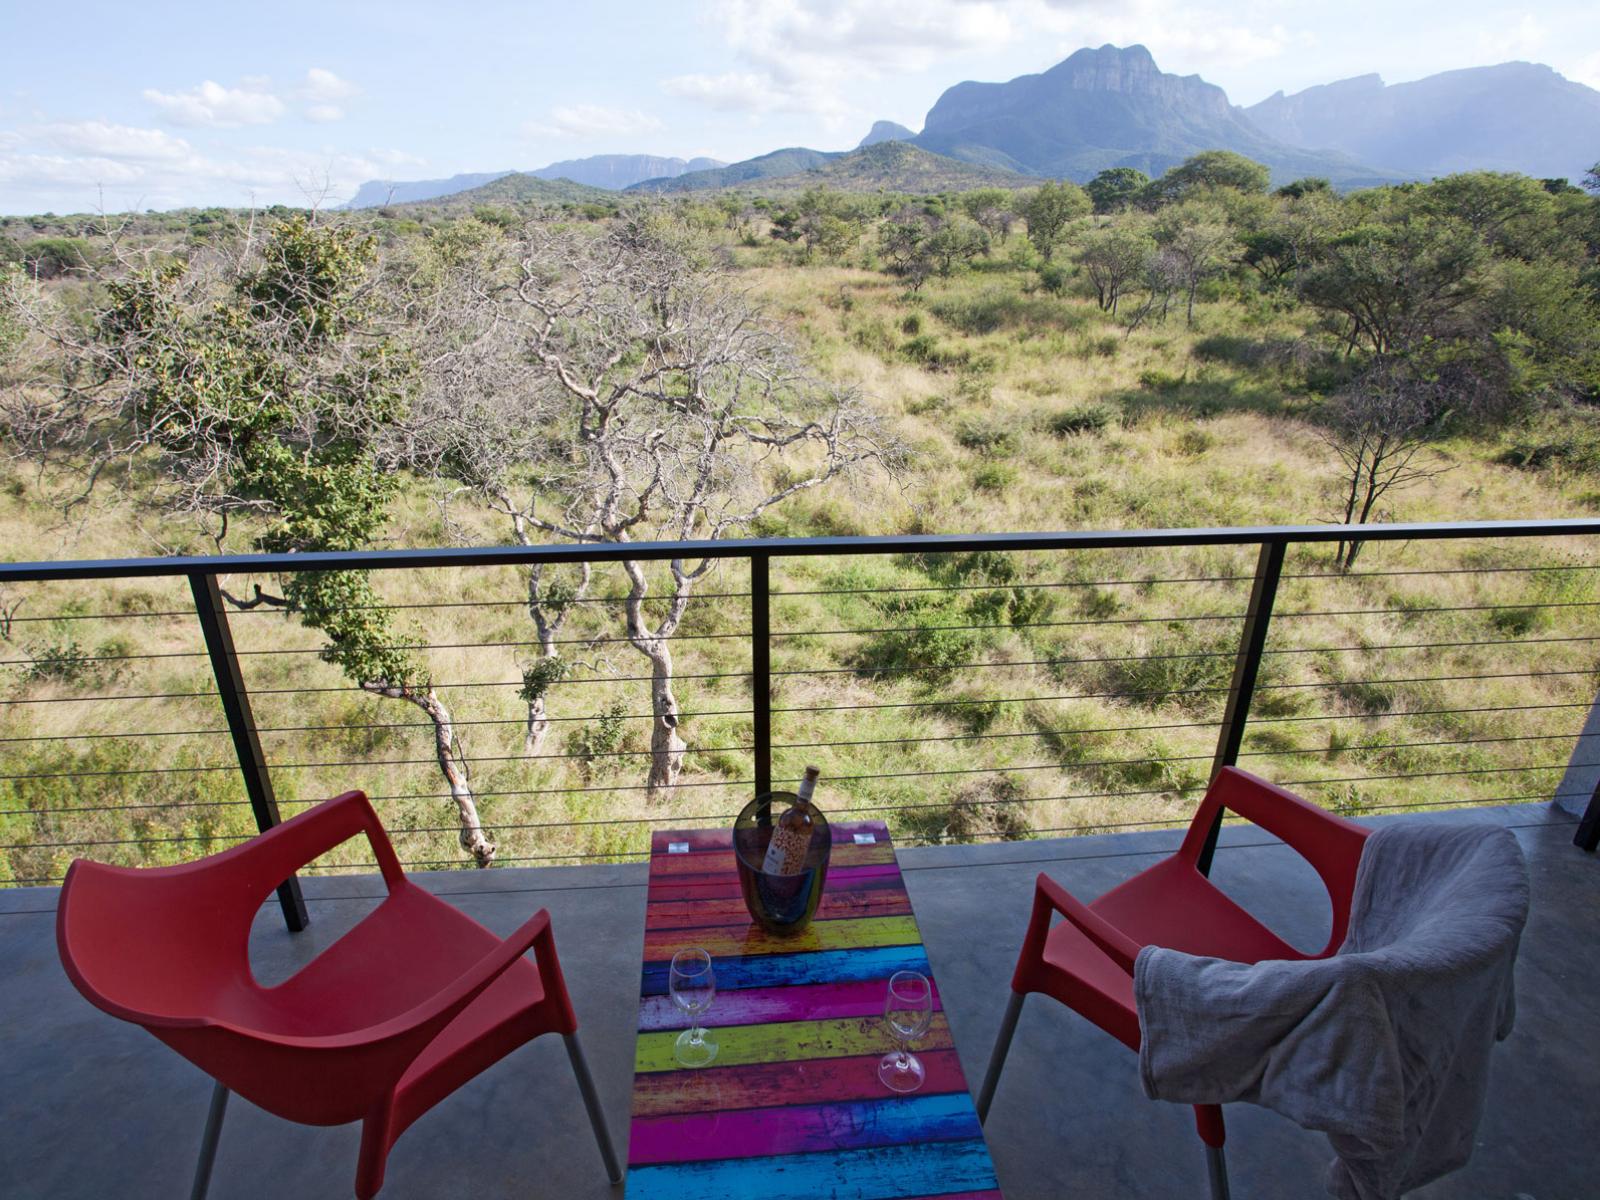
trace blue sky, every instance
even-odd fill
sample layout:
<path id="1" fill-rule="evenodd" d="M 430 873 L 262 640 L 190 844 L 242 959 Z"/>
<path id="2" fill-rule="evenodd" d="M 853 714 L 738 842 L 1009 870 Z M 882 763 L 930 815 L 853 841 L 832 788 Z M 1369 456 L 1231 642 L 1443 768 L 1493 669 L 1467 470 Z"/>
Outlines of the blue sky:
<path id="1" fill-rule="evenodd" d="M 533 167 L 594 153 L 635 152 L 737 159 L 787 145 L 851 147 L 880 116 L 916 127 L 941 90 L 962 79 L 1004 79 L 1047 67 L 1083 45 L 1145 43 L 1165 71 L 1200 74 L 1241 103 L 1373 70 L 1395 83 L 1447 69 L 1518 59 L 1546 62 L 1570 78 L 1600 87 L 1600 5 L 1560 1 L 1520 7 L 1474 0 L 1279 0 L 612 0 L 584 3 L 275 1 L 268 5 L 77 0 L 68 9 L 0 0 L 0 23 L 10 47 L 0 79 L 0 213 L 305 202 L 308 195 L 342 202 L 366 178 L 434 178 L 461 172 Z"/>

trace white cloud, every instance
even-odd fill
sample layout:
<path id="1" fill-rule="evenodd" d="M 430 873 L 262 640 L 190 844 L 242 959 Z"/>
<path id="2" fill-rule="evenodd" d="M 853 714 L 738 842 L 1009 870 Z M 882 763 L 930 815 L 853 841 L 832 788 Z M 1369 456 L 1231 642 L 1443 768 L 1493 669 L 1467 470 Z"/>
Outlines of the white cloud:
<path id="1" fill-rule="evenodd" d="M 1600 51 L 1587 56 L 1570 65 L 1569 69 L 1563 72 L 1567 78 L 1600 90 Z"/>
<path id="2" fill-rule="evenodd" d="M 200 151 L 186 141 L 159 129 L 142 129 L 99 122 L 34 126 L 0 142 L 0 178 L 8 211 L 90 211 L 103 207 L 112 210 L 215 204 L 236 205 L 277 203 L 301 204 L 335 202 L 351 194 L 362 181 L 391 174 L 397 166 L 423 165 L 420 160 L 399 150 L 383 149 L 355 155 L 332 149 L 299 151 L 258 145 L 225 154 Z"/>
<path id="3" fill-rule="evenodd" d="M 755 113 L 769 111 L 780 104 L 782 100 L 768 76 L 751 72 L 729 72 L 716 75 L 694 74 L 671 77 L 662 82 L 664 90 L 671 95 L 696 101 L 718 110 Z"/>
<path id="4" fill-rule="evenodd" d="M 704 0 L 701 13 L 706 26 L 718 30 L 741 61 L 739 69 L 720 74 L 686 74 L 665 80 L 666 92 L 723 110 L 751 112 L 786 111 L 817 115 L 834 124 L 850 109 L 842 94 L 853 81 L 924 70 L 945 58 L 1001 47 L 1014 39 L 1018 30 L 1005 4 L 992 0 Z"/>
<path id="5" fill-rule="evenodd" d="M 1066 52 L 1087 45 L 1140 43 L 1149 48 L 1163 70 L 1192 70 L 1197 67 L 1236 67 L 1276 57 L 1305 39 L 1292 34 L 1281 24 L 1270 19 L 1276 12 L 1271 4 L 1238 3 L 1216 7 L 1166 0 L 1029 0 L 1032 11 L 1030 26 L 1063 38 Z"/>
<path id="6" fill-rule="evenodd" d="M 304 103 L 303 115 L 315 122 L 324 123 L 340 120 L 347 114 L 343 103 L 360 94 L 360 87 L 323 68 L 312 67 L 308 70 L 304 82 L 293 94 L 294 98 Z"/>
<path id="7" fill-rule="evenodd" d="M 270 90 L 267 80 L 250 78 L 232 89 L 208 80 L 185 92 L 168 93 L 152 88 L 143 90 L 143 97 L 158 109 L 167 121 L 180 126 L 225 128 L 272 123 L 284 114 L 285 104 Z"/>
<path id="8" fill-rule="evenodd" d="M 208 80 L 186 91 L 168 93 L 150 87 L 143 92 L 144 98 L 155 107 L 169 123 L 186 127 L 229 128 L 272 123 L 286 114 L 292 105 L 299 106 L 302 115 L 313 122 L 326 123 L 344 119 L 348 101 L 361 93 L 360 87 L 325 68 L 311 67 L 297 86 L 277 89 L 267 77 L 248 77 L 232 88 Z"/>
<path id="9" fill-rule="evenodd" d="M 525 122 L 522 131 L 526 137 L 591 137 L 613 135 L 628 135 L 658 131 L 665 127 L 661 119 L 640 110 L 628 110 L 589 104 L 558 106 L 552 110 L 547 120 Z"/>
<path id="10" fill-rule="evenodd" d="M 185 140 L 156 129 L 139 128 L 96 121 L 60 123 L 46 127 L 46 136 L 58 147 L 85 156 L 148 162 L 179 161 L 192 156 L 193 150 Z"/>

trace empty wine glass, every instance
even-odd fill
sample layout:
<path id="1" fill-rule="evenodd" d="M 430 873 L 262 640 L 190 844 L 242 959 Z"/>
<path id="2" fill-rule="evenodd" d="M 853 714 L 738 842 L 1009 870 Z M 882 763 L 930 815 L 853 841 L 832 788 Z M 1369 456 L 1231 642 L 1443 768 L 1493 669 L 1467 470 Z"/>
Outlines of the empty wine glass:
<path id="1" fill-rule="evenodd" d="M 932 1015 L 932 990 L 929 978 L 915 971 L 898 971 L 890 978 L 885 1005 L 885 1021 L 898 1049 L 883 1056 L 878 1065 L 878 1077 L 891 1091 L 904 1093 L 916 1091 L 925 1080 L 925 1068 L 910 1050 L 910 1046 L 928 1031 Z"/>
<path id="2" fill-rule="evenodd" d="M 699 1015 L 710 1007 L 715 993 L 715 979 L 711 957 L 705 949 L 689 948 L 676 953 L 672 959 L 669 974 L 669 990 L 674 1004 L 691 1017 L 691 1025 L 678 1036 L 675 1043 L 675 1058 L 684 1067 L 700 1067 L 709 1064 L 716 1057 L 718 1046 L 699 1025 Z"/>

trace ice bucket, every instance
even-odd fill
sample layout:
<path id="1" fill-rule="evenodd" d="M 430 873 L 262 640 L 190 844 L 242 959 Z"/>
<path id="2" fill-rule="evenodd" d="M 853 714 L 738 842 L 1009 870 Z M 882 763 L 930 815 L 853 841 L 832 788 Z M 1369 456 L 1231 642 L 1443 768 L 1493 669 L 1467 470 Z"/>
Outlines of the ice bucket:
<path id="1" fill-rule="evenodd" d="M 745 806 L 735 821 L 733 843 L 743 899 L 754 920 L 765 930 L 780 937 L 799 933 L 809 926 L 823 893 L 831 848 L 831 833 L 826 819 L 813 805 L 814 823 L 803 869 L 796 874 L 767 874 L 762 868 L 776 819 L 797 799 L 793 793 L 774 792 L 758 795 Z"/>

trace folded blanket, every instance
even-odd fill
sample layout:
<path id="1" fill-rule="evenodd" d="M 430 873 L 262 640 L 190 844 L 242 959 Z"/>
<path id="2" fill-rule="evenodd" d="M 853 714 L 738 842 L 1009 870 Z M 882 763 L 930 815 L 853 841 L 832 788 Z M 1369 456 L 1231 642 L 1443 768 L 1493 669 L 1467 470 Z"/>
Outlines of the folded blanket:
<path id="1" fill-rule="evenodd" d="M 1491 1046 L 1510 1034 L 1514 1017 L 1513 965 L 1528 906 L 1528 874 L 1520 848 L 1509 830 L 1484 824 L 1400 821 L 1380 827 L 1367 839 L 1359 866 L 1348 935 L 1336 955 L 1323 959 L 1243 964 L 1148 946 L 1137 955 L 1134 983 L 1142 1037 L 1140 1065 L 1145 1092 L 1152 1098 L 1195 1104 L 1247 1101 L 1267 1107 L 1310 1129 L 1326 1131 L 1336 1155 L 1326 1178 L 1329 1193 L 1344 1200 L 1389 1200 L 1466 1163 L 1485 1101 Z"/>

